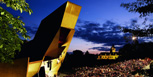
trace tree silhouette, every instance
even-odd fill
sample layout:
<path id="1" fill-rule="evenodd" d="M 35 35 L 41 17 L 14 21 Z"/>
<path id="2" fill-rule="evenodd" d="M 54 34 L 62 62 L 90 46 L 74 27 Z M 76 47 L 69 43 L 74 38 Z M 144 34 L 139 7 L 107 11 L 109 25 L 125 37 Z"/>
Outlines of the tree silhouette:
<path id="1" fill-rule="evenodd" d="M 121 6 L 122 7 L 126 8 L 129 12 L 136 12 L 140 14 L 140 18 L 144 17 L 145 19 L 143 23 L 141 24 L 146 26 L 144 27 L 146 28 L 141 29 L 140 26 L 142 25 L 139 25 L 133 24 L 133 28 L 132 29 L 126 28 L 124 28 L 123 26 L 122 31 L 126 33 L 128 32 L 133 34 L 133 36 L 144 37 L 149 37 L 153 35 L 153 24 L 151 24 L 147 25 L 146 23 L 147 19 L 146 16 L 149 16 L 152 12 L 153 14 L 153 0 L 137 0 L 136 2 L 128 3 L 122 3 Z M 132 23 L 136 23 L 138 22 L 134 22 Z"/>
<path id="2" fill-rule="evenodd" d="M 74 50 L 73 53 L 74 55 L 81 56 L 83 55 L 83 52 L 80 50 Z"/>
<path id="3" fill-rule="evenodd" d="M 152 13 L 153 13 L 153 0 L 137 0 L 136 2 L 128 3 L 122 3 L 121 6 L 125 8 L 130 12 L 138 12 L 140 15 L 140 17 L 144 17 Z"/>
<path id="4" fill-rule="evenodd" d="M 130 59 L 139 58 L 143 58 L 148 57 L 152 59 L 153 58 L 152 55 L 153 48 L 152 50 L 153 43 L 149 42 L 151 43 L 141 43 L 136 45 L 134 44 L 127 44 L 123 46 L 123 47 L 119 49 L 119 53 L 121 57 L 119 58 L 126 59 Z"/>
<path id="5" fill-rule="evenodd" d="M 89 52 L 87 51 L 86 50 L 85 55 L 89 55 Z"/>

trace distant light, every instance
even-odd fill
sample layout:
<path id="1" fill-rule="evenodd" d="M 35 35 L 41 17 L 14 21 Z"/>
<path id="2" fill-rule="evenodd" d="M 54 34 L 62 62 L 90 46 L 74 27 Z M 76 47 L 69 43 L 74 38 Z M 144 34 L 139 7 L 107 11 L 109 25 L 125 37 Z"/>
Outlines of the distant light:
<path id="1" fill-rule="evenodd" d="M 136 40 L 138 38 L 134 36 L 133 35 L 132 40 Z"/>

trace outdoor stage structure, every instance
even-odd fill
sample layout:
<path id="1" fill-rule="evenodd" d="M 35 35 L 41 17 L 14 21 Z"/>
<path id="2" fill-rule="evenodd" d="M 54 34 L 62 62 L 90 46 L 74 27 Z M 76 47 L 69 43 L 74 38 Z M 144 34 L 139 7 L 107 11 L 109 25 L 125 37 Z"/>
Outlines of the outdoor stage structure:
<path id="1" fill-rule="evenodd" d="M 22 48 L 21 52 L 17 55 L 15 61 L 14 59 L 14 64 L 12 64 L 0 63 L 0 77 L 45 77 L 45 76 L 49 77 L 56 76 L 61 65 L 64 60 L 65 57 L 69 46 L 75 31 L 74 29 L 81 9 L 81 6 L 79 6 L 68 1 L 65 3 L 49 15 L 41 21 L 40 25 L 34 38 L 34 39 L 26 43 L 22 46 Z"/>

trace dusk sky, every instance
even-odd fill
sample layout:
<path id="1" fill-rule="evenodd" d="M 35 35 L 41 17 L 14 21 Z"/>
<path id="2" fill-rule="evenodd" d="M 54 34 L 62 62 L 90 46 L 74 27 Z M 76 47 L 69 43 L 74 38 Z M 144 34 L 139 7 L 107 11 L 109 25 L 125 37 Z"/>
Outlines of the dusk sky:
<path id="1" fill-rule="evenodd" d="M 126 44 L 126 43 L 123 37 L 130 34 L 121 32 L 121 31 L 118 26 L 131 27 L 131 22 L 136 21 L 138 25 L 139 24 L 141 23 L 143 19 L 140 19 L 138 13 L 134 13 L 128 12 L 125 8 L 121 7 L 120 6 L 121 3 L 126 3 L 135 1 L 137 0 L 69 0 L 71 2 L 81 6 L 82 7 L 75 29 L 76 31 L 73 38 L 69 48 L 68 52 L 72 52 L 74 50 L 81 50 L 84 52 L 88 51 L 87 50 L 91 53 L 98 53 L 106 51 L 110 51 L 110 47 L 114 44 L 117 50 L 118 51 L 122 46 Z M 19 11 L 15 11 L 11 9 L 6 8 L 4 5 L 2 5 L 6 10 L 10 12 L 15 16 L 17 17 L 18 15 L 21 16 L 21 20 L 26 23 L 25 28 L 27 29 L 28 33 L 32 40 L 42 19 L 49 15 L 51 13 L 68 0 L 27 0 L 26 0 L 30 7 L 33 11 L 33 12 L 30 16 L 28 13 L 24 12 L 20 14 L 20 12 Z M 143 41 L 152 41 L 152 39 L 146 39 L 148 40 L 142 39 L 140 40 Z M 148 22 L 152 22 L 153 20 L 149 17 L 147 18 L 150 18 Z"/>

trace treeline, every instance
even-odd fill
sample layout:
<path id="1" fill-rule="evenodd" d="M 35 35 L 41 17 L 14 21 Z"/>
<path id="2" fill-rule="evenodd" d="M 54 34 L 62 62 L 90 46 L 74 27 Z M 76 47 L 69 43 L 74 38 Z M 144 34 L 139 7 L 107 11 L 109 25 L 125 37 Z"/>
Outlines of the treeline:
<path id="1" fill-rule="evenodd" d="M 136 44 L 128 44 L 124 45 L 121 49 L 120 47 L 119 53 L 120 55 L 119 59 L 122 60 L 132 59 L 145 58 L 147 57 L 153 59 L 153 53 L 152 55 L 153 49 L 153 43 L 151 42 L 147 43 L 142 43 L 138 44 L 140 43 Z"/>

